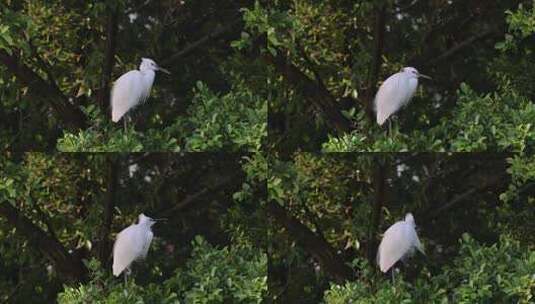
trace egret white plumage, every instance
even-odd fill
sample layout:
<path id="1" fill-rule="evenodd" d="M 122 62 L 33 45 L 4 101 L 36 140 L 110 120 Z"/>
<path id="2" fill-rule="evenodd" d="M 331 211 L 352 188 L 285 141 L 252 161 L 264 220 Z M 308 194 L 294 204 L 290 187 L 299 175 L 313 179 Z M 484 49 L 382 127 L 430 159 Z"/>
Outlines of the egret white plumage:
<path id="1" fill-rule="evenodd" d="M 418 78 L 421 77 L 431 79 L 431 77 L 421 74 L 414 67 L 405 67 L 399 72 L 390 76 L 390 77 L 386 79 L 380 87 L 376 95 L 374 102 L 375 106 L 377 123 L 381 126 L 392 115 L 398 111 L 411 100 L 415 93 L 418 85 Z"/>
<path id="2" fill-rule="evenodd" d="M 417 235 L 415 228 L 415 223 L 413 215 L 411 213 L 407 213 L 404 220 L 396 222 L 385 231 L 383 238 L 379 246 L 377 254 L 377 263 L 384 274 L 400 259 L 403 261 L 414 253 L 416 248 L 425 255 L 423 247 Z"/>
<path id="3" fill-rule="evenodd" d="M 146 58 L 142 58 L 139 70 L 133 70 L 126 73 L 119 77 L 114 84 L 111 93 L 111 98 L 112 122 L 118 122 L 126 113 L 139 104 L 143 102 L 149 97 L 151 89 L 155 76 L 155 71 L 161 71 L 170 74 L 170 72 L 163 68 L 158 66 L 152 59 Z"/>
<path id="4" fill-rule="evenodd" d="M 157 220 L 153 219 L 142 214 L 140 214 L 138 224 L 133 224 L 119 232 L 116 238 L 113 249 L 113 265 L 112 267 L 114 276 L 119 276 L 126 268 L 125 279 L 125 283 L 127 274 L 129 274 L 131 263 L 135 261 L 146 257 L 153 237 L 153 233 L 151 228 Z"/>

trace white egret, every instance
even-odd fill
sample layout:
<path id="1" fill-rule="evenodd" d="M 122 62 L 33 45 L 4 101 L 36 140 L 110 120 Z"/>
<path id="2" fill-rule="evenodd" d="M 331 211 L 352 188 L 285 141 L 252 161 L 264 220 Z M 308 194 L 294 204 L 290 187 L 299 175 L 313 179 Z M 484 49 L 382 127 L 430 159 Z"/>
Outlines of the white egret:
<path id="1" fill-rule="evenodd" d="M 423 247 L 417 235 L 415 228 L 415 223 L 413 215 L 411 213 L 407 213 L 404 220 L 396 222 L 385 231 L 383 238 L 379 246 L 377 254 L 377 263 L 384 274 L 400 259 L 403 261 L 414 253 L 416 248 L 425 255 Z"/>
<path id="2" fill-rule="evenodd" d="M 411 100 L 416 91 L 418 83 L 418 78 L 421 77 L 431 79 L 431 77 L 421 74 L 414 67 L 405 67 L 399 72 L 386 79 L 380 87 L 376 95 L 374 102 L 377 115 L 376 117 L 378 125 L 383 125 L 388 118 Z"/>
<path id="3" fill-rule="evenodd" d="M 111 94 L 112 121 L 117 122 L 130 110 L 139 104 L 143 102 L 149 97 L 151 89 L 155 76 L 155 71 L 161 71 L 170 74 L 170 72 L 163 68 L 158 66 L 154 61 L 148 58 L 142 58 L 139 70 L 133 70 L 126 73 L 119 77 L 115 82 L 112 89 Z"/>
<path id="4" fill-rule="evenodd" d="M 125 283 L 126 281 L 126 277 L 130 272 L 130 266 L 133 261 L 145 258 L 147 255 L 153 237 L 153 233 L 151 227 L 157 220 L 153 219 L 142 214 L 140 214 L 138 224 L 133 224 L 119 232 L 116 238 L 113 249 L 113 265 L 112 267 L 114 276 L 119 276 L 126 268 L 125 277 Z"/>

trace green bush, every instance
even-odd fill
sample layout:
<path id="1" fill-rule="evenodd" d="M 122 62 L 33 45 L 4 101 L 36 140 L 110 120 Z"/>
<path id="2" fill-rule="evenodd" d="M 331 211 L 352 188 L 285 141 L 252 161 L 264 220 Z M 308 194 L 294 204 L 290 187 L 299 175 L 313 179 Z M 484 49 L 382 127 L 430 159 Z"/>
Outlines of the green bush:
<path id="1" fill-rule="evenodd" d="M 137 285 L 131 278 L 125 287 L 122 280 L 111 277 L 110 273 L 103 271 L 98 261 L 92 259 L 88 264 L 92 274 L 90 283 L 74 287 L 66 286 L 64 291 L 58 296 L 58 303 L 63 304 L 88 303 L 206 303 L 261 303 L 267 292 L 267 258 L 265 254 L 247 244 L 241 244 L 219 249 L 212 246 L 201 237 L 197 236 L 192 243 L 193 247 L 192 255 L 186 264 L 184 268 L 177 270 L 173 276 L 160 283 L 151 283 L 146 286 Z"/>
<path id="2" fill-rule="evenodd" d="M 498 243 L 490 246 L 480 244 L 465 233 L 460 241 L 460 249 L 459 254 L 450 265 L 445 266 L 434 276 L 426 269 L 412 282 L 404 281 L 403 273 L 397 274 L 394 285 L 387 279 L 379 280 L 374 287 L 363 281 L 348 282 L 342 285 L 333 285 L 324 293 L 324 301 L 329 304 L 366 303 L 533 303 L 535 292 L 535 251 L 523 247 L 517 242 L 508 237 L 502 237 Z M 361 263 L 359 269 L 363 278 L 369 275 L 373 270 L 365 263 Z"/>
<path id="3" fill-rule="evenodd" d="M 87 152 L 154 151 L 205 151 L 225 149 L 227 151 L 260 151 L 267 136 L 267 102 L 247 88 L 242 82 L 236 79 L 236 83 L 230 92 L 223 95 L 214 94 L 203 82 L 198 82 L 194 94 L 193 102 L 184 116 L 177 117 L 173 123 L 165 127 L 158 114 L 149 119 L 153 127 L 143 131 L 136 131 L 130 124 L 127 130 L 110 123 L 96 107 L 92 106 L 85 109 L 86 115 L 90 118 L 92 127 L 75 133 L 67 132 L 58 140 L 57 146 L 58 150 L 65 152 L 83 151 Z"/>
<path id="4" fill-rule="evenodd" d="M 535 146 L 535 105 L 529 100 L 516 92 L 507 79 L 502 79 L 502 86 L 497 93 L 481 95 L 475 92 L 466 84 L 461 84 L 458 94 L 458 101 L 457 106 L 449 117 L 444 117 L 438 125 L 424 130 L 414 130 L 410 133 L 403 134 L 394 126 L 391 135 L 387 135 L 383 130 L 374 129 L 368 133 L 357 130 L 339 137 L 332 137 L 322 146 L 325 152 L 343 151 L 345 152 L 362 151 L 453 151 L 531 151 Z"/>

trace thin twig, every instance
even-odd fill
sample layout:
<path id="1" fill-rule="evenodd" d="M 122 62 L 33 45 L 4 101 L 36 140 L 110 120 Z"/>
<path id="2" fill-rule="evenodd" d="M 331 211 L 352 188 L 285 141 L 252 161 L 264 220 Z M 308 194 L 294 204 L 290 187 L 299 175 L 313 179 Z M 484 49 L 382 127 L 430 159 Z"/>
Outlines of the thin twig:
<path id="1" fill-rule="evenodd" d="M 464 49 L 470 46 L 477 41 L 485 38 L 496 32 L 492 28 L 492 30 L 488 30 L 473 36 L 457 44 L 440 55 L 430 61 L 426 62 L 425 66 L 431 66 L 448 59 Z"/>
<path id="2" fill-rule="evenodd" d="M 187 45 L 186 47 L 167 58 L 163 60 L 161 64 L 164 66 L 169 64 L 191 53 L 198 48 L 209 42 L 213 42 L 213 39 L 217 38 L 228 31 L 235 27 L 237 24 L 241 23 L 241 14 L 240 17 L 236 19 L 229 24 L 225 26 L 220 27 L 214 31 L 200 39 L 192 43 Z"/>

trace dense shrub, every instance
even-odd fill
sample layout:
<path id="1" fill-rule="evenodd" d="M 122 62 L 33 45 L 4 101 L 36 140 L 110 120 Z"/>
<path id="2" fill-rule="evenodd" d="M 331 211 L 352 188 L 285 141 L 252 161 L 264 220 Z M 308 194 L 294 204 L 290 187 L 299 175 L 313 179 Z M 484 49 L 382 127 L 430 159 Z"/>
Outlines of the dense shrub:
<path id="1" fill-rule="evenodd" d="M 381 279 L 375 286 L 363 281 L 348 282 L 341 285 L 332 285 L 330 289 L 325 292 L 324 299 L 326 304 L 370 303 L 532 303 L 535 298 L 535 251 L 523 247 L 509 237 L 502 237 L 497 244 L 485 245 L 479 243 L 466 233 L 460 241 L 460 249 L 459 254 L 450 265 L 444 266 L 439 272 L 435 273 L 425 270 L 412 283 L 404 280 L 402 272 L 396 275 L 395 284 L 387 279 Z M 369 265 L 361 262 L 361 276 L 368 275 L 373 272 Z"/>
<path id="2" fill-rule="evenodd" d="M 92 277 L 89 283 L 75 287 L 66 286 L 64 291 L 58 296 L 58 303 L 63 304 L 88 303 L 204 303 L 261 303 L 267 292 L 267 257 L 260 251 L 246 244 L 220 248 L 213 247 L 198 235 L 193 242 L 193 249 L 191 257 L 183 268 L 177 269 L 174 275 L 163 282 L 151 283 L 146 286 L 137 285 L 135 279 L 131 278 L 125 287 L 122 280 L 112 278 L 111 274 L 103 271 L 99 263 L 95 260 L 91 260 L 88 265 L 92 272 Z"/>

